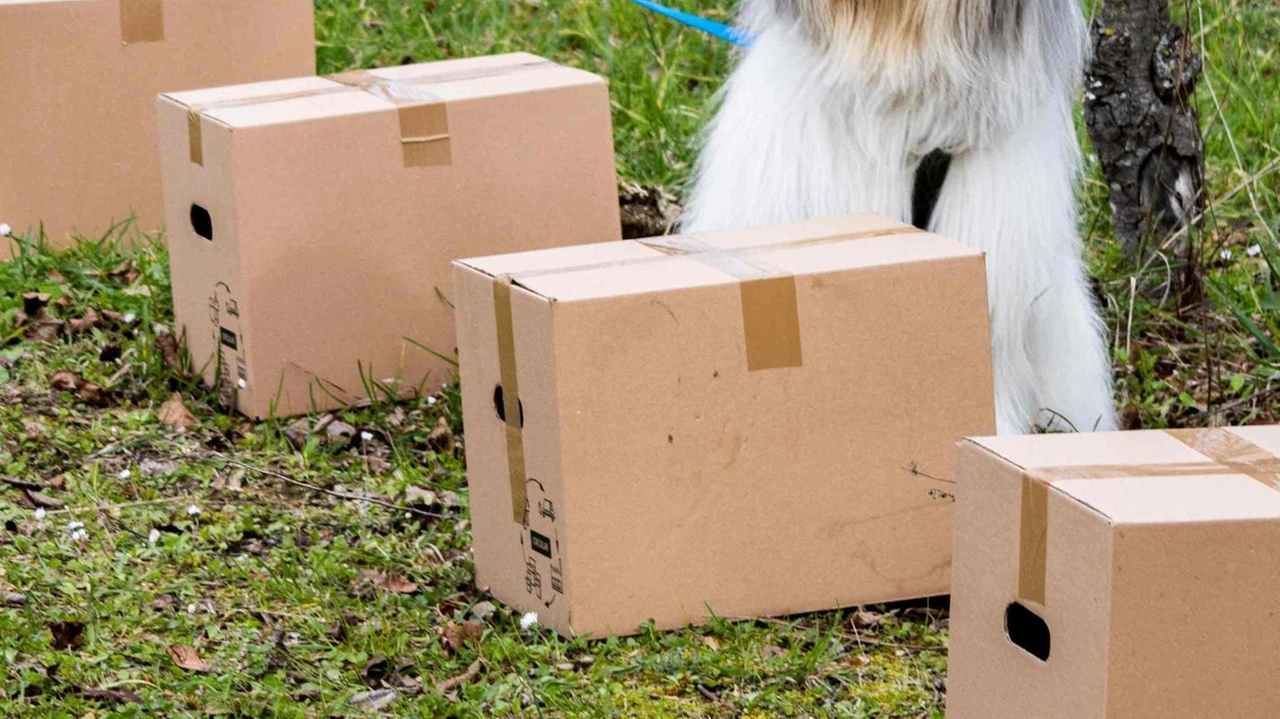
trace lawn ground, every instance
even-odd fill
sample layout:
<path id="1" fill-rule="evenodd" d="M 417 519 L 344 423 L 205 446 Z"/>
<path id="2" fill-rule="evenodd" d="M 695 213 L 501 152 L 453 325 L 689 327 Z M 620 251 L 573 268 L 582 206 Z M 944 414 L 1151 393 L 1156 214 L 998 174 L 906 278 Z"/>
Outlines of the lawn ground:
<path id="1" fill-rule="evenodd" d="M 936 607 L 879 608 L 591 642 L 561 640 L 501 608 L 472 585 L 463 451 L 441 437 L 440 421 L 461 441 L 457 388 L 452 382 L 415 401 L 340 413 L 351 436 L 290 431 L 290 422 L 249 423 L 218 410 L 215 396 L 189 380 L 164 340 L 172 331 L 166 256 L 157 244 L 124 250 L 120 233 L 60 254 L 39 250 L 0 268 L 0 537 L 0 715 L 31 717 L 234 715 L 300 717 L 336 715 L 618 717 L 943 717 L 947 616 Z M 1083 185 L 1082 223 L 1112 337 L 1120 405 L 1130 426 L 1156 427 L 1275 421 L 1280 405 L 1276 233 L 1280 222 L 1280 10 L 1271 0 L 1185 0 L 1178 4 L 1206 47 L 1208 80 L 1197 96 L 1206 133 L 1211 206 L 1202 228 L 1190 234 L 1197 259 L 1189 264 L 1171 251 L 1124 259 L 1110 242 L 1104 186 L 1092 165 Z M 643 14 L 623 0 L 317 0 L 320 71 L 527 49 L 611 78 L 621 178 L 680 194 L 686 186 L 700 128 L 732 57 L 726 46 Z M 162 406 L 176 391 L 199 424 L 183 434 L 161 422 Z M 730 0 L 680 0 L 674 4 L 727 20 Z M 27 293 L 48 294 L 44 330 L 19 325 L 20 313 L 36 314 L 44 300 Z M 428 510 L 444 519 L 410 514 L 337 494 Z M 1204 294 L 1181 292 L 1178 280 L 1191 275 Z"/>

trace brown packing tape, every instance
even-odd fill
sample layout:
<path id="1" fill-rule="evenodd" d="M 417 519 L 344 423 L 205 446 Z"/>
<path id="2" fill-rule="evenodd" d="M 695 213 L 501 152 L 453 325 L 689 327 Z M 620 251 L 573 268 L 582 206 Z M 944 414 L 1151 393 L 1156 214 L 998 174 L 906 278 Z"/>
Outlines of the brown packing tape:
<path id="1" fill-rule="evenodd" d="M 404 167 L 446 166 L 453 162 L 446 102 L 427 90 L 424 86 L 502 76 L 518 72 L 556 66 L 552 61 L 540 60 L 446 72 L 410 78 L 382 78 L 364 69 L 324 76 L 336 85 L 304 90 L 188 106 L 190 157 L 192 163 L 203 166 L 202 116 L 208 110 L 257 105 L 359 90 L 376 95 L 397 107 Z"/>
<path id="2" fill-rule="evenodd" d="M 357 71 L 330 76 L 328 79 L 363 90 L 397 106 L 404 167 L 446 166 L 452 163 L 447 108 L 445 101 L 418 85 L 388 81 L 365 71 Z"/>
<path id="3" fill-rule="evenodd" d="M 164 15 L 163 0 L 120 0 L 121 39 L 124 45 L 164 41 Z"/>
<path id="4" fill-rule="evenodd" d="M 526 468 L 522 433 L 523 415 L 519 394 L 518 378 L 514 342 L 514 325 L 512 315 L 511 293 L 512 283 L 509 277 L 495 278 L 493 285 L 494 309 L 501 385 L 502 389 L 506 447 L 513 520 L 519 524 L 524 524 L 527 499 Z"/>
<path id="5" fill-rule="evenodd" d="M 1024 473 L 1022 485 L 1018 595 L 1020 601 L 1044 606 L 1046 597 L 1049 487 L 1052 481 L 1068 479 L 1088 480 L 1136 477 L 1162 477 L 1216 475 L 1244 475 L 1280 492 L 1280 458 L 1238 435 L 1223 429 L 1192 429 L 1188 430 L 1169 430 L 1165 433 L 1212 460 L 1207 462 L 1143 465 L 1105 465 L 1065 466 L 1032 469 Z"/>

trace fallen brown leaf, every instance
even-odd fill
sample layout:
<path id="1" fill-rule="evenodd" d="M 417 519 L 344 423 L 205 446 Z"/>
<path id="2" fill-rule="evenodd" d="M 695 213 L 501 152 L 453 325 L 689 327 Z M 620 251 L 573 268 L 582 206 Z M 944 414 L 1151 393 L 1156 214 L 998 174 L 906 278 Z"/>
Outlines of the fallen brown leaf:
<path id="1" fill-rule="evenodd" d="M 51 378 L 50 385 L 53 390 L 60 391 L 74 392 L 79 399 L 92 406 L 104 406 L 107 402 L 108 396 L 106 391 L 100 386 L 85 380 L 74 372 L 63 370 L 55 373 Z"/>
<path id="2" fill-rule="evenodd" d="M 60 509 L 66 506 L 65 500 L 57 499 L 36 491 L 28 490 L 24 491 L 26 497 L 33 506 L 48 509 Z"/>
<path id="3" fill-rule="evenodd" d="M 444 417 L 440 417 L 435 427 L 430 433 L 428 437 L 428 445 L 434 450 L 441 453 L 452 453 L 455 447 L 455 439 L 447 421 Z"/>
<path id="4" fill-rule="evenodd" d="M 386 575 L 382 585 L 387 591 L 398 594 L 412 594 L 418 591 L 418 585 L 397 572 L 389 575 Z"/>
<path id="5" fill-rule="evenodd" d="M 172 334 L 164 333 L 156 336 L 153 345 L 156 350 L 161 354 L 162 366 L 168 371 L 179 375 L 183 374 L 180 346 L 176 338 Z"/>
<path id="6" fill-rule="evenodd" d="M 112 280 L 127 285 L 131 285 L 139 279 L 140 275 L 133 260 L 129 259 L 124 261 L 106 276 Z"/>
<path id="7" fill-rule="evenodd" d="M 441 631 L 446 644 L 455 652 L 469 643 L 479 643 L 484 631 L 484 625 L 477 621 L 469 621 L 460 625 L 451 623 L 445 626 Z"/>
<path id="8" fill-rule="evenodd" d="M 162 425 L 176 430 L 180 433 L 184 433 L 200 424 L 199 420 L 187 409 L 180 393 L 173 393 L 170 398 L 158 409 L 158 420 Z"/>
<path id="9" fill-rule="evenodd" d="M 83 642 L 84 623 L 75 621 L 67 621 L 63 622 L 51 622 L 48 627 L 52 635 L 55 649 L 62 650 L 81 647 Z"/>
<path id="10" fill-rule="evenodd" d="M 70 333 L 75 334 L 83 333 L 102 325 L 102 317 L 92 308 L 88 308 L 82 318 L 73 318 L 67 324 L 67 328 Z"/>
<path id="11" fill-rule="evenodd" d="M 34 316 L 38 314 L 46 308 L 51 300 L 48 294 L 37 292 L 29 292 L 22 295 L 23 303 L 23 312 L 29 316 Z"/>
<path id="12" fill-rule="evenodd" d="M 107 391 L 98 385 L 90 382 L 86 382 L 77 389 L 76 396 L 88 405 L 98 407 L 102 407 L 108 405 L 109 397 Z"/>
<path id="13" fill-rule="evenodd" d="M 178 667 L 192 671 L 203 673 L 207 673 L 210 669 L 209 665 L 200 658 L 195 649 L 186 645 L 168 645 L 167 651 L 171 658 Z"/>
<path id="14" fill-rule="evenodd" d="M 387 573 L 375 570 L 360 570 L 356 581 L 358 594 L 366 586 L 382 592 L 400 594 L 412 594 L 418 591 L 418 585 L 398 573 Z"/>

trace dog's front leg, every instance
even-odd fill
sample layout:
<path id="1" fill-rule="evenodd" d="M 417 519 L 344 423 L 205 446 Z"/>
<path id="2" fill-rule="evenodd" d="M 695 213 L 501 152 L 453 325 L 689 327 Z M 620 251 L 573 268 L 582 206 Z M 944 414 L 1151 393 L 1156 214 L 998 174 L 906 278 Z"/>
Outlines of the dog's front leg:
<path id="1" fill-rule="evenodd" d="M 989 296 L 992 314 L 998 428 L 1001 434 L 1027 433 L 1037 428 L 1084 431 L 1113 429 L 1116 423 L 1111 394 L 1111 373 L 1100 318 L 1089 289 L 1078 231 L 1073 192 L 1079 149 L 1067 97 L 1055 101 L 1001 141 L 956 155 L 930 228 L 940 234 L 953 236 L 988 253 Z"/>

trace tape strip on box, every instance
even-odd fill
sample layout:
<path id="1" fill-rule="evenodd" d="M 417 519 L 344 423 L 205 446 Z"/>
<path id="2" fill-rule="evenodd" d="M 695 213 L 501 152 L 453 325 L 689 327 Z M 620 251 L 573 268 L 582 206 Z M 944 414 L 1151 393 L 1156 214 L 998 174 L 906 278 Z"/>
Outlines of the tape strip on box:
<path id="1" fill-rule="evenodd" d="M 1045 606 L 1047 567 L 1048 507 L 1050 483 L 1056 480 L 1118 479 L 1131 477 L 1221 475 L 1243 475 L 1279 491 L 1280 459 L 1261 447 L 1225 429 L 1211 429 L 1167 430 L 1166 433 L 1211 460 L 1207 462 L 1145 465 L 1109 465 L 1065 466 L 1034 469 L 1024 473 L 1022 485 L 1018 598 L 1022 602 Z"/>
<path id="2" fill-rule="evenodd" d="M 163 0 L 120 0 L 121 39 L 124 45 L 164 41 L 164 13 Z"/>
<path id="3" fill-rule="evenodd" d="M 430 85 L 502 76 L 518 72 L 556 66 L 552 61 L 539 59 L 533 61 L 453 71 L 408 78 L 383 78 L 363 69 L 324 77 L 337 84 L 327 87 L 188 106 L 190 161 L 203 167 L 202 115 L 209 110 L 257 105 L 348 92 L 354 89 L 372 94 L 396 106 L 398 111 L 400 141 L 404 167 L 423 167 L 446 166 L 452 164 L 452 149 L 446 102 L 425 88 Z"/>

